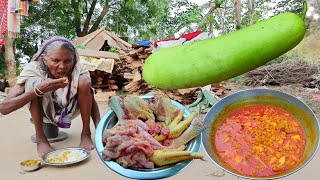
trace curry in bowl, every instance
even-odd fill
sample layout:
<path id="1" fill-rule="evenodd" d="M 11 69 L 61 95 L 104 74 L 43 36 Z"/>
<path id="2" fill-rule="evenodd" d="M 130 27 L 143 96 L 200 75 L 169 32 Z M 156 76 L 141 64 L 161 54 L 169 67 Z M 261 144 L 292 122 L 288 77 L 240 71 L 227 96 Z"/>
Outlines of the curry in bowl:
<path id="1" fill-rule="evenodd" d="M 240 173 L 245 175 L 266 177 L 278 174 L 292 167 L 301 160 L 305 147 L 305 141 L 306 135 L 300 123 L 291 115 L 287 112 L 275 107 L 268 105 L 253 105 L 247 107 L 241 108 L 233 112 L 224 119 L 216 132 L 212 132 L 212 143 L 220 158 L 229 166 Z"/>
<path id="2" fill-rule="evenodd" d="M 269 89 L 260 89 L 256 88 L 236 92 L 223 98 L 215 104 L 207 113 L 204 118 L 204 122 L 207 128 L 202 134 L 202 143 L 206 152 L 212 161 L 227 172 L 243 178 L 256 179 L 272 179 L 284 177 L 298 171 L 306 165 L 315 155 L 319 146 L 319 123 L 315 115 L 307 105 L 295 97 L 283 92 Z"/>

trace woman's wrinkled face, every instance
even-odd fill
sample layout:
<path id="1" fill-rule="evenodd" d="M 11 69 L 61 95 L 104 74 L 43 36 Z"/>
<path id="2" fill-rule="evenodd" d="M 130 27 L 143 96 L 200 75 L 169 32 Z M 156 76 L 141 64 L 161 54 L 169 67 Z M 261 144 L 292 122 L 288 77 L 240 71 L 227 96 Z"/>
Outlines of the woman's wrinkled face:
<path id="1" fill-rule="evenodd" d="M 49 78 L 51 75 L 51 78 L 58 78 L 67 77 L 69 73 L 70 73 L 75 62 L 74 57 L 74 55 L 69 49 L 65 48 L 61 47 L 63 48 L 59 48 L 51 49 L 44 58 L 44 62 L 47 66 L 50 72 L 49 73 Z"/>

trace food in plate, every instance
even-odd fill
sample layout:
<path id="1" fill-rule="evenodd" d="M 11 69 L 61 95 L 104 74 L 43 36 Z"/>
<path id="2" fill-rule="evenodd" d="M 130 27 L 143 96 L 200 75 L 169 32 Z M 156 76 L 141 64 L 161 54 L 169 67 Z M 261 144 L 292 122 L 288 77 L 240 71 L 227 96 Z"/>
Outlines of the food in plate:
<path id="1" fill-rule="evenodd" d="M 39 160 L 27 160 L 22 162 L 21 161 L 20 165 L 23 170 L 28 172 L 30 171 L 34 171 L 40 168 L 41 166 L 41 161 Z"/>
<path id="2" fill-rule="evenodd" d="M 115 96 L 109 99 L 109 106 L 115 113 L 118 119 L 118 123 L 111 128 L 105 130 L 102 140 L 104 144 L 104 149 L 101 153 L 103 158 L 108 161 L 114 160 L 124 168 L 135 168 L 150 169 L 159 166 L 176 163 L 184 160 L 204 158 L 201 154 L 197 152 L 186 151 L 185 146 L 189 141 L 196 137 L 206 128 L 202 121 L 195 117 L 195 112 L 188 117 L 183 117 L 184 109 L 177 109 L 166 95 L 162 93 L 158 93 L 149 101 L 136 96 L 130 95 L 123 97 Z"/>
<path id="3" fill-rule="evenodd" d="M 68 163 L 77 161 L 85 157 L 87 155 L 83 153 L 84 152 L 73 150 L 64 150 L 59 153 L 59 154 L 51 156 L 46 159 L 46 162 L 51 163 Z"/>
<path id="4" fill-rule="evenodd" d="M 236 110 L 228 115 L 222 122 L 215 132 L 211 131 L 211 142 L 213 150 L 215 150 L 224 163 L 228 165 L 232 169 L 244 175 L 259 177 L 267 177 L 282 173 L 296 165 L 302 159 L 306 144 L 306 135 L 300 123 L 291 115 L 287 112 L 279 108 L 269 105 L 251 105 Z"/>
<path id="5" fill-rule="evenodd" d="M 27 160 L 22 162 L 21 161 L 21 166 L 30 166 L 39 164 L 42 162 L 39 160 Z"/>

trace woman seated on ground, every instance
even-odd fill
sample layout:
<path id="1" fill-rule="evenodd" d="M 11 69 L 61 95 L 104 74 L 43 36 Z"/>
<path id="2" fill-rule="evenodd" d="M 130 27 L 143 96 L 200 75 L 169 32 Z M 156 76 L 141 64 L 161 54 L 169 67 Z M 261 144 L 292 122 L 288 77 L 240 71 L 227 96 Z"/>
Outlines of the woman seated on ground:
<path id="1" fill-rule="evenodd" d="M 6 114 L 10 113 L 29 103 L 29 108 L 34 124 L 36 133 L 37 151 L 39 156 L 41 157 L 49 152 L 54 150 L 45 136 L 42 123 L 52 123 L 61 128 L 69 128 L 71 124 L 71 119 L 81 113 L 83 126 L 81 136 L 80 147 L 90 150 L 95 149 L 91 139 L 90 124 L 90 115 L 96 127 L 100 119 L 100 113 L 91 88 L 91 80 L 88 70 L 79 61 L 79 57 L 73 44 L 65 38 L 61 37 L 54 37 L 43 43 L 42 47 L 38 51 L 33 57 L 30 63 L 27 64 L 19 76 L 16 84 L 9 93 L 7 97 L 0 103 L 0 114 Z"/>

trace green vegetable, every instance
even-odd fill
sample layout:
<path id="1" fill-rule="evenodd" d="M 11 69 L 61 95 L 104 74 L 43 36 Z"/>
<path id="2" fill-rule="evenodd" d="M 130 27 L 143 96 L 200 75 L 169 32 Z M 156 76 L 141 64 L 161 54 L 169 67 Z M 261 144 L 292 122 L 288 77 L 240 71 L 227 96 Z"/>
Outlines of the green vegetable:
<path id="1" fill-rule="evenodd" d="M 285 53 L 297 45 L 303 39 L 305 32 L 304 22 L 300 17 L 293 13 L 287 13 L 278 15 L 267 20 L 262 21 L 251 26 L 231 33 L 223 36 L 198 42 L 191 44 L 177 46 L 161 49 L 152 54 L 147 60 L 143 68 L 143 77 L 146 82 L 154 86 L 165 89 L 179 89 L 202 86 L 213 83 L 218 82 L 232 78 L 252 70 Z"/>

